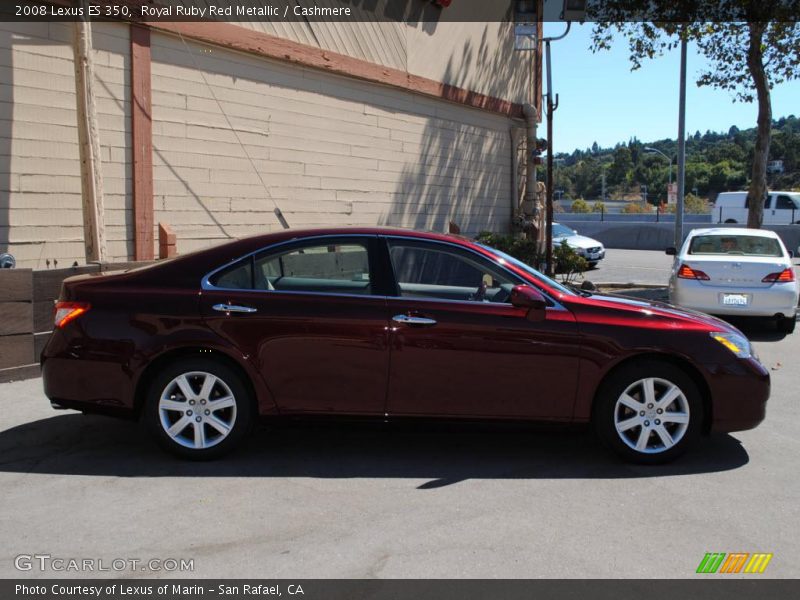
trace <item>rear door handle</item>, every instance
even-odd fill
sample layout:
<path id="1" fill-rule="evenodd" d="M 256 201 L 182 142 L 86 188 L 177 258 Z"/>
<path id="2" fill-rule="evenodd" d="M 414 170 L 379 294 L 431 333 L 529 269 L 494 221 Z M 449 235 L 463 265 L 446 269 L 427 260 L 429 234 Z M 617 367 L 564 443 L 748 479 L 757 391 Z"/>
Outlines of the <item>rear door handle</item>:
<path id="1" fill-rule="evenodd" d="M 420 326 L 433 326 L 437 324 L 437 321 L 433 319 L 425 317 L 413 316 L 403 314 L 399 314 L 392 317 L 392 322 L 399 325 Z"/>
<path id="2" fill-rule="evenodd" d="M 223 304 L 217 304 L 212 307 L 216 311 L 229 313 L 233 312 L 240 313 L 256 313 L 257 309 L 256 308 L 237 305 Z"/>

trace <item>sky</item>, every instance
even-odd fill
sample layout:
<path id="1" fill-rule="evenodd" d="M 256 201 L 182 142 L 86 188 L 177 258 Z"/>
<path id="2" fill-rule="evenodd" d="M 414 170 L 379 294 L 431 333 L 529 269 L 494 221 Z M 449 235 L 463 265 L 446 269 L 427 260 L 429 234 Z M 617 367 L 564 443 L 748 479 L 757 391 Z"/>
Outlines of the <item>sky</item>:
<path id="1" fill-rule="evenodd" d="M 574 25 L 565 39 L 551 43 L 551 56 L 553 71 L 553 92 L 559 94 L 560 104 L 554 115 L 554 148 L 557 153 L 589 148 L 595 140 L 602 147 L 608 147 L 635 137 L 644 143 L 666 138 L 677 139 L 680 60 L 679 48 L 661 58 L 645 61 L 641 69 L 631 73 L 627 40 L 621 37 L 614 42 L 611 50 L 594 54 L 590 51 L 592 23 Z M 733 124 L 742 129 L 756 127 L 757 107 L 755 103 L 734 102 L 731 92 L 696 86 L 696 79 L 707 63 L 690 43 L 687 58 L 687 98 L 686 129 L 688 133 L 711 131 L 727 131 Z M 773 119 L 794 114 L 800 117 L 800 80 L 775 86 L 772 91 Z M 559 35 L 566 28 L 564 23 L 545 23 L 545 36 Z"/>

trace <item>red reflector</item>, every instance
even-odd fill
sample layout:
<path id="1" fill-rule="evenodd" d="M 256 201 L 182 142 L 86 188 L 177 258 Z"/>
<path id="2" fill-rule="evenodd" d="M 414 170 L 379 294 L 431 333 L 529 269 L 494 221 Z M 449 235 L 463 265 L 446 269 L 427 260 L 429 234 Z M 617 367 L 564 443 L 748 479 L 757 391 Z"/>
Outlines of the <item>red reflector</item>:
<path id="1" fill-rule="evenodd" d="M 710 280 L 709 276 L 702 271 L 690 268 L 688 265 L 682 264 L 679 269 L 677 273 L 678 278 L 690 279 L 705 280 Z"/>
<path id="2" fill-rule="evenodd" d="M 55 328 L 60 328 L 64 326 L 68 323 L 86 312 L 90 309 L 90 304 L 82 302 L 68 302 L 58 301 L 55 306 L 54 321 Z"/>
<path id="3" fill-rule="evenodd" d="M 787 268 L 780 272 L 772 273 L 766 276 L 762 280 L 762 282 L 772 283 L 779 282 L 791 282 L 795 281 L 795 277 L 793 269 Z"/>

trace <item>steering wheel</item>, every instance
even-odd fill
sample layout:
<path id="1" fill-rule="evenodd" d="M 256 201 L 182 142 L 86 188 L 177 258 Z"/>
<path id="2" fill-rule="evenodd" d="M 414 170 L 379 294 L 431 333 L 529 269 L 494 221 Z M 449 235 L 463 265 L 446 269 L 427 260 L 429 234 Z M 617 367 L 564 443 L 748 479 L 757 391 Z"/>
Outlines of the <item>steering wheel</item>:
<path id="1" fill-rule="evenodd" d="M 486 294 L 487 286 L 486 282 L 482 280 L 481 283 L 476 291 L 470 298 L 470 300 L 475 301 L 481 302 L 485 300 Z"/>

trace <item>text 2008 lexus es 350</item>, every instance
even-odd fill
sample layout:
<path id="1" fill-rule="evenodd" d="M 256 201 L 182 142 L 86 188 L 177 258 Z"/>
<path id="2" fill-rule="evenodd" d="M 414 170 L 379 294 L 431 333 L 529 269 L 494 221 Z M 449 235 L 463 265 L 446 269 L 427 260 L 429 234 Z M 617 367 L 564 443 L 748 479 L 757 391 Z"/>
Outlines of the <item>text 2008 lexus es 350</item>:
<path id="1" fill-rule="evenodd" d="M 130 271 L 66 279 L 56 308 L 55 329 L 41 356 L 45 391 L 54 406 L 144 419 L 161 446 L 186 458 L 216 458 L 240 443 L 257 417 L 312 415 L 423 418 L 517 420 L 591 424 L 605 444 L 630 461 L 662 463 L 677 457 L 704 432 L 746 430 L 762 422 L 770 389 L 769 374 L 753 354 L 748 339 L 724 321 L 667 305 L 573 291 L 499 251 L 459 237 L 386 228 L 286 230 L 244 239 Z"/>

